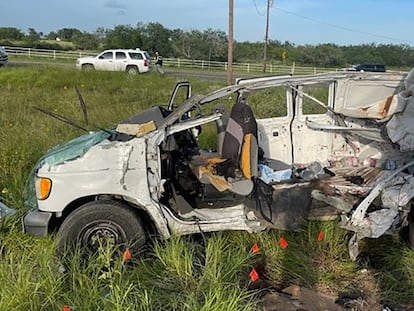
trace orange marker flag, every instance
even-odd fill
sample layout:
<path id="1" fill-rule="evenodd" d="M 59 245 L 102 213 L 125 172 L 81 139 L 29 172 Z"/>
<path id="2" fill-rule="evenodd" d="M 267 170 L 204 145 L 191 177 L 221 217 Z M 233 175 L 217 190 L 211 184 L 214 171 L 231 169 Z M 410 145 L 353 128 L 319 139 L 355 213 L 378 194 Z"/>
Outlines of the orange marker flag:
<path id="1" fill-rule="evenodd" d="M 128 260 L 132 258 L 131 252 L 130 251 L 128 247 L 124 252 L 123 255 L 123 261 L 124 263 L 128 261 Z"/>
<path id="2" fill-rule="evenodd" d="M 256 241 L 252 247 L 252 252 L 255 254 L 259 252 L 259 247 Z"/>
<path id="3" fill-rule="evenodd" d="M 63 307 L 63 311 L 71 311 L 70 307 L 68 305 L 64 305 Z"/>
<path id="4" fill-rule="evenodd" d="M 286 249 L 288 247 L 288 243 L 284 238 L 280 238 L 279 241 L 280 246 L 284 249 Z"/>
<path id="5" fill-rule="evenodd" d="M 253 268 L 249 274 L 251 281 L 254 282 L 259 279 L 259 276 L 256 270 Z"/>
<path id="6" fill-rule="evenodd" d="M 322 241 L 324 239 L 324 235 L 322 231 L 318 234 L 317 240 L 320 241 Z"/>

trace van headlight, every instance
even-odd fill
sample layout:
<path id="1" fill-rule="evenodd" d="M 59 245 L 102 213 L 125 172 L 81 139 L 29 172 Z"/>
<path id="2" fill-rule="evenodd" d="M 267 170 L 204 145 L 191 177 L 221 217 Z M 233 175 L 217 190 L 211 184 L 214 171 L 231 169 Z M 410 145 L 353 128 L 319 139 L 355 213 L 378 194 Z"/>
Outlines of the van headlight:
<path id="1" fill-rule="evenodd" d="M 51 179 L 43 177 L 36 177 L 35 187 L 36 189 L 36 193 L 37 199 L 42 200 L 44 200 L 48 198 L 50 194 L 52 186 L 52 182 Z"/>

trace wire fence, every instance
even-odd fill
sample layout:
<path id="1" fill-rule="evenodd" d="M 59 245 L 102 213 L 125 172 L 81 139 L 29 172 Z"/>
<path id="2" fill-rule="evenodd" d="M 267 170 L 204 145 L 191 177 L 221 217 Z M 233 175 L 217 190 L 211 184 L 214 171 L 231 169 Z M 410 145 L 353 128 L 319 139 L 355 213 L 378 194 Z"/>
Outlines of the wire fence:
<path id="1" fill-rule="evenodd" d="M 68 51 L 44 49 L 38 49 L 21 47 L 5 46 L 7 53 L 12 57 L 28 59 L 39 59 L 59 61 L 75 64 L 76 59 L 85 56 L 94 56 L 98 54 L 98 51 Z M 278 64 L 267 64 L 265 73 L 264 71 L 264 67 L 262 63 L 242 63 L 236 62 L 232 64 L 233 72 L 246 73 L 259 73 L 282 74 L 290 74 L 294 75 L 301 74 L 313 74 L 337 71 L 339 70 L 336 68 L 310 67 L 301 66 L 297 66 L 294 62 L 290 65 Z M 163 65 L 166 67 L 175 68 L 183 70 L 189 69 L 194 70 L 226 72 L 228 67 L 228 63 L 224 62 L 205 60 L 200 60 L 176 58 L 163 58 Z"/>

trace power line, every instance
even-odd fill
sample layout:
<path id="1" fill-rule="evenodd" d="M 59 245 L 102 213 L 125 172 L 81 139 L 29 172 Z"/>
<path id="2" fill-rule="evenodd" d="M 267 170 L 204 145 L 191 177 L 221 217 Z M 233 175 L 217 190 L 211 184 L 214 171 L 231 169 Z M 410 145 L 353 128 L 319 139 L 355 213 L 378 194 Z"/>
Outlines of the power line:
<path id="1" fill-rule="evenodd" d="M 414 43 L 414 41 L 397 38 L 393 37 L 376 34 L 364 31 L 362 31 L 342 26 L 325 22 L 309 17 L 302 15 L 296 13 L 280 7 L 275 5 L 275 9 L 294 16 L 311 21 L 318 24 L 325 25 L 350 32 L 362 34 L 376 37 L 390 40 L 394 41 L 410 43 Z"/>
<path id="2" fill-rule="evenodd" d="M 258 8 L 256 1 L 257 0 L 253 0 L 253 3 L 256 11 L 260 16 L 264 16 L 265 14 L 265 12 L 261 13 Z"/>

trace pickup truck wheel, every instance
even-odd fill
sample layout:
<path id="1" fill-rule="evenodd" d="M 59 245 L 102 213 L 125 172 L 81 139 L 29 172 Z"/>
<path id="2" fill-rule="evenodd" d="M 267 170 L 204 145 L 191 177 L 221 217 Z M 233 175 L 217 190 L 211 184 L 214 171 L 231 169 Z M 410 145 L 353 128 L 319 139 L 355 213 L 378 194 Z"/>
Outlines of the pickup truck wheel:
<path id="1" fill-rule="evenodd" d="M 115 201 L 94 201 L 85 204 L 74 211 L 63 222 L 57 234 L 57 245 L 58 255 L 63 258 L 70 252 L 75 250 L 76 247 L 80 247 L 83 257 L 87 259 L 90 254 L 95 254 L 103 247 L 114 247 L 119 256 L 128 249 L 133 258 L 137 254 L 139 250 L 145 243 L 145 233 L 141 221 L 131 209 L 125 204 Z"/>
<path id="2" fill-rule="evenodd" d="M 86 64 L 82 65 L 82 70 L 87 71 L 92 71 L 94 70 L 94 66 L 91 64 Z"/>
<path id="3" fill-rule="evenodd" d="M 126 69 L 127 73 L 130 75 L 137 75 L 139 72 L 138 68 L 135 66 L 128 66 Z"/>

